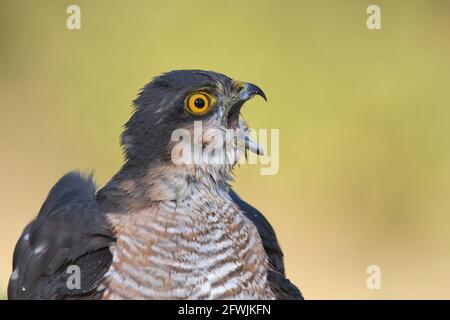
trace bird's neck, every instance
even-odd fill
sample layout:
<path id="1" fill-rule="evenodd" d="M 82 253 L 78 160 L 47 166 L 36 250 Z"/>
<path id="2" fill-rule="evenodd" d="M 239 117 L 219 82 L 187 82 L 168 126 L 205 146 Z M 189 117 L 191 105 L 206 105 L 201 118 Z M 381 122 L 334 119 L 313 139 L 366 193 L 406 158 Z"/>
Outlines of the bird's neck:
<path id="1" fill-rule="evenodd" d="M 179 202 L 183 201 L 190 195 L 197 192 L 201 193 L 205 191 L 211 194 L 216 193 L 222 195 L 228 193 L 229 183 L 231 180 L 231 168 L 208 166 L 198 166 L 176 165 L 171 162 L 155 162 L 147 166 L 137 166 L 127 162 L 122 168 L 111 180 L 105 187 L 98 192 L 97 199 L 105 211 L 119 211 L 138 210 L 147 207 L 156 201 L 174 201 Z"/>

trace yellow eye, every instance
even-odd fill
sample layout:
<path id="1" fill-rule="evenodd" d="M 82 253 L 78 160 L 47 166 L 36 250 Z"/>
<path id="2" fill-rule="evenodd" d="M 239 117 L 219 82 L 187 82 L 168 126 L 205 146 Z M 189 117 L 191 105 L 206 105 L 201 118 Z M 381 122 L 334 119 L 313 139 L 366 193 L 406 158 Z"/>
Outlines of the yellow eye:
<path id="1" fill-rule="evenodd" d="M 200 115 L 206 113 L 209 109 L 211 105 L 211 99 L 209 95 L 205 93 L 195 93 L 188 97 L 187 102 L 187 107 L 190 112 L 195 115 Z"/>

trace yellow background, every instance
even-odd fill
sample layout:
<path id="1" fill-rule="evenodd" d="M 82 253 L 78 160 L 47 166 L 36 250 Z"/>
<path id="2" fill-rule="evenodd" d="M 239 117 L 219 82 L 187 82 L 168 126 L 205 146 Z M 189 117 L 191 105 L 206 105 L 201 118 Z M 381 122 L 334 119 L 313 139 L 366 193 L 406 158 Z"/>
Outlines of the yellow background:
<path id="1" fill-rule="evenodd" d="M 279 128 L 281 141 L 280 172 L 274 176 L 260 176 L 258 166 L 243 166 L 237 170 L 235 188 L 243 197 L 262 211 L 273 224 L 285 253 L 288 274 L 309 299 L 333 298 L 450 298 L 450 1 L 277 1 L 273 0 L 245 1 L 24 1 L 0 0 L 0 292 L 5 293 L 11 266 L 13 248 L 24 226 L 38 211 L 49 189 L 60 176 L 71 169 L 94 170 L 99 185 L 103 185 L 120 167 L 123 158 L 118 143 L 121 127 L 130 115 L 132 101 L 141 87 L 154 76 L 173 69 L 199 68 L 219 71 L 237 79 L 260 85 L 269 97 L 269 103 L 254 99 L 243 112 L 252 128 Z M 381 5 L 383 30 L 370 31 L 366 27 L 366 7 L 374 3 Z M 66 7 L 73 2 L 81 7 L 82 30 L 66 30 Z M 368 290 L 366 268 L 374 263 L 382 268 L 382 290 Z"/>

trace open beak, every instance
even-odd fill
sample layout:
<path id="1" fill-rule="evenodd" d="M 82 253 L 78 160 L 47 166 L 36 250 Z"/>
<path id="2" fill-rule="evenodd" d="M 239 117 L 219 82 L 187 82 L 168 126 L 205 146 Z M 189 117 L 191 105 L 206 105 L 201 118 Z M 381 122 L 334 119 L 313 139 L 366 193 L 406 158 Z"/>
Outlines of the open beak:
<path id="1" fill-rule="evenodd" d="M 265 94 L 260 87 L 250 83 L 244 83 L 243 88 L 241 91 L 240 95 L 240 99 L 244 102 L 248 100 L 254 96 L 257 95 L 261 96 L 266 102 L 267 100 L 267 98 Z"/>
<path id="2" fill-rule="evenodd" d="M 227 118 L 228 127 L 232 129 L 238 129 L 240 125 L 239 117 L 241 109 L 245 102 L 249 100 L 256 95 L 261 96 L 267 102 L 267 97 L 260 87 L 250 83 L 242 83 L 242 88 L 239 94 L 239 100 L 233 104 L 228 113 L 228 120 Z M 263 149 L 255 142 L 250 139 L 247 134 L 245 138 L 245 148 L 259 155 L 263 155 L 264 153 Z"/>

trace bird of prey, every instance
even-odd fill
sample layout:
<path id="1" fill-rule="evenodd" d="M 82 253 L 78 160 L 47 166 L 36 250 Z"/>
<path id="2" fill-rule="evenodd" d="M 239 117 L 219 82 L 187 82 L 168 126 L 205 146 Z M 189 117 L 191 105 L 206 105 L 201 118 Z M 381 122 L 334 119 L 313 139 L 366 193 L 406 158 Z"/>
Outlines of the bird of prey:
<path id="1" fill-rule="evenodd" d="M 241 106 L 255 95 L 266 97 L 258 86 L 234 80 L 220 73 L 198 70 L 179 70 L 165 73 L 155 78 L 143 88 L 134 102 L 134 112 L 126 124 L 121 139 L 125 157 L 125 164 L 98 193 L 92 177 L 75 172 L 71 172 L 62 177 L 50 191 L 36 218 L 26 227 L 16 245 L 13 258 L 13 269 L 8 288 L 8 299 L 303 299 L 301 291 L 286 278 L 283 255 L 272 227 L 260 212 L 244 201 L 230 188 L 233 168 L 237 162 L 237 145 L 244 145 L 244 152 L 259 150 L 248 136 L 248 127 L 240 116 Z M 216 162 L 174 162 L 172 133 L 180 128 L 192 134 L 195 121 L 201 121 L 203 129 L 216 129 L 217 133 L 231 130 L 235 133 L 225 148 L 225 158 L 232 161 Z M 199 140 L 202 150 L 218 142 L 203 130 Z M 71 285 L 72 270 L 78 270 L 79 284 Z"/>

